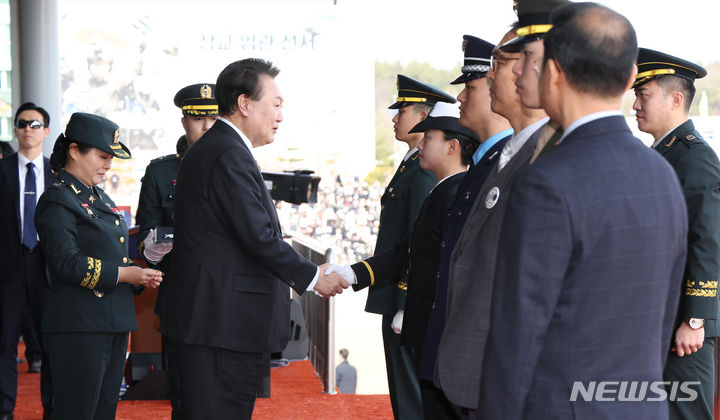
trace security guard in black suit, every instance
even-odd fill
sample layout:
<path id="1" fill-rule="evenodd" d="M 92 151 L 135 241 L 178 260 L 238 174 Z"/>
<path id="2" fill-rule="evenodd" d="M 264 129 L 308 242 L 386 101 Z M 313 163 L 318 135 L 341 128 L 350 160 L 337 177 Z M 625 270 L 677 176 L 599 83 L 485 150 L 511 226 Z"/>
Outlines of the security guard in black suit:
<path id="1" fill-rule="evenodd" d="M 664 373 L 664 381 L 700 381 L 691 387 L 698 392 L 698 397 L 690 402 L 669 398 L 670 419 L 712 419 L 715 369 L 714 356 L 714 338 L 720 335 L 717 288 L 720 275 L 720 161 L 713 150 L 695 129 L 693 122 L 688 119 L 688 111 L 695 93 L 694 80 L 706 76 L 706 69 L 686 60 L 657 51 L 639 48 L 638 71 L 634 85 L 636 99 L 633 106 L 640 130 L 652 134 L 655 139 L 653 148 L 664 156 L 676 171 L 686 198 L 689 222 L 687 259 L 677 320 L 677 325 Z"/>
<path id="2" fill-rule="evenodd" d="M 184 151 L 154 159 L 147 167 L 142 182 L 136 219 L 139 226 L 138 249 L 150 267 L 163 271 L 166 275 L 165 279 L 167 282 L 172 260 L 172 240 L 158 239 L 157 228 L 172 228 L 175 190 L 177 175 Z M 184 87 L 174 96 L 174 104 L 182 110 L 181 122 L 186 133 L 180 139 L 185 138 L 188 147 L 196 141 L 212 126 L 219 116 L 217 103 L 214 96 L 215 84 L 201 83 Z M 168 375 L 168 388 L 173 409 L 172 418 L 178 418 L 179 402 L 179 382 L 177 376 L 177 367 L 173 351 L 167 339 L 163 336 L 163 346 L 164 360 Z M 163 320 L 167 289 L 166 282 L 159 287 L 154 312 Z"/>
<path id="3" fill-rule="evenodd" d="M 65 130 L 56 141 L 50 163 L 58 178 L 39 199 L 35 214 L 35 222 L 52 282 L 42 321 L 43 341 L 47 348 L 52 369 L 55 404 L 53 419 L 114 419 L 125 361 L 129 332 L 137 329 L 132 293 L 134 287 L 157 287 L 162 279 L 160 271 L 132 266 L 128 256 L 128 231 L 124 218 L 110 197 L 96 186 L 110 167 L 112 158 L 129 159 L 130 153 L 126 146 L 119 142 L 120 131 L 117 125 L 105 118 L 90 114 L 74 113 Z"/>
<path id="4" fill-rule="evenodd" d="M 436 182 L 435 176 L 419 167 L 418 155 L 416 145 L 422 138 L 422 133 L 408 133 L 414 126 L 425 118 L 434 104 L 438 102 L 456 103 L 456 99 L 434 87 L 412 79 L 403 75 L 397 75 L 398 98 L 389 108 L 399 110 L 393 119 L 396 139 L 407 143 L 410 149 L 387 186 L 381 200 L 380 225 L 375 250 L 375 254 L 391 249 L 399 242 L 406 242 L 410 231 L 418 215 L 421 205 Z M 398 289 L 393 283 L 384 286 L 370 287 L 365 309 L 367 312 L 383 314 L 382 328 L 390 397 L 395 419 L 416 419 L 422 416 L 421 398 L 417 377 L 408 350 L 400 346 L 399 337 L 392 329 L 393 320 L 398 312 L 404 308 L 404 290 Z"/>

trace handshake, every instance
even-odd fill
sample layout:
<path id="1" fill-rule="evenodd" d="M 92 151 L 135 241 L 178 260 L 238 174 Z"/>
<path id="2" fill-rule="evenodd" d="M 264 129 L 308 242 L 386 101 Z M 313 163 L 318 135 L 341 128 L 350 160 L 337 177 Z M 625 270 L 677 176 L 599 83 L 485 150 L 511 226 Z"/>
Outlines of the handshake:
<path id="1" fill-rule="evenodd" d="M 357 281 L 354 273 L 350 266 L 341 266 L 327 263 L 318 267 L 319 271 L 318 281 L 316 283 L 313 290 L 317 295 L 328 298 L 340 293 L 351 285 L 356 283 Z"/>

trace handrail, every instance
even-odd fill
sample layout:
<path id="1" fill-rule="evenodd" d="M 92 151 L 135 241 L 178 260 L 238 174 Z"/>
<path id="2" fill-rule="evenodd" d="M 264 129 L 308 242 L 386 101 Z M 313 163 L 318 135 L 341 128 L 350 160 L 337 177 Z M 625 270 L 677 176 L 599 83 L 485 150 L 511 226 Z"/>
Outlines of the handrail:
<path id="1" fill-rule="evenodd" d="M 322 379 L 325 394 L 336 394 L 335 373 L 335 359 L 334 355 L 335 341 L 335 331 L 334 298 L 326 299 L 311 292 L 307 292 L 297 297 L 301 301 L 302 310 L 308 332 L 309 348 L 309 358 L 317 374 Z M 320 265 L 330 260 L 332 249 L 323 247 L 320 243 L 308 237 L 300 235 L 292 235 L 289 239 L 292 246 L 298 253 L 316 265 Z"/>

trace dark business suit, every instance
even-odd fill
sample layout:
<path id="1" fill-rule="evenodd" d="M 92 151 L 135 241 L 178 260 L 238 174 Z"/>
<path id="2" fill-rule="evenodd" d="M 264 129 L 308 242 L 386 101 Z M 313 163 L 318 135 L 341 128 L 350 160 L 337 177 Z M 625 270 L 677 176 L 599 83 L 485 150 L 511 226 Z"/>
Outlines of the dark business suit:
<path id="1" fill-rule="evenodd" d="M 717 283 L 720 276 L 720 163 L 715 153 L 696 130 L 692 121 L 688 120 L 667 135 L 655 148 L 671 165 L 676 171 L 686 199 L 689 221 L 687 263 L 682 281 L 681 296 L 676 322 L 675 329 L 687 318 L 705 318 L 705 342 L 698 352 L 680 357 L 674 352 L 669 353 L 664 378 L 670 381 L 700 381 L 699 394 L 697 401 L 670 401 L 671 418 L 713 419 L 714 376 L 714 337 L 719 336 Z"/>
<path id="2" fill-rule="evenodd" d="M 70 173 L 60 169 L 57 179 L 40 198 L 35 214 L 36 225 L 52 282 L 42 321 L 43 340 L 51 361 L 55 401 L 53 419 L 114 419 L 124 367 L 129 332 L 137 329 L 132 289 L 128 283 L 118 283 L 119 268 L 131 265 L 128 255 L 128 230 L 123 216 L 109 196 L 96 186 L 96 194 Z"/>
<path id="3" fill-rule="evenodd" d="M 147 260 L 144 255 L 144 240 L 153 228 L 173 226 L 173 213 L 176 179 L 182 156 L 178 154 L 172 154 L 152 160 L 146 169 L 142 182 L 136 216 L 136 221 L 139 226 L 138 242 L 138 251 L 146 260 L 148 267 L 159 270 L 164 273 L 163 281 L 158 288 L 154 311 L 160 318 L 162 324 L 164 315 L 167 286 L 171 280 L 169 276 L 173 254 L 172 250 L 163 256 L 162 260 L 155 264 Z M 179 389 L 178 366 L 172 345 L 164 335 L 162 341 L 162 347 L 168 378 L 168 390 L 175 418 L 179 412 Z"/>
<path id="4" fill-rule="evenodd" d="M 391 328 L 392 321 L 397 311 L 405 306 L 405 291 L 391 283 L 369 287 L 365 311 L 383 315 L 382 331 L 389 391 L 393 412 L 396 419 L 416 419 L 422 416 L 422 405 L 418 381 L 413 364 L 412 357 L 407 349 L 400 344 L 400 338 Z M 378 235 L 375 250 L 375 254 L 391 249 L 398 243 L 407 242 L 410 231 L 419 213 L 422 204 L 437 181 L 433 174 L 419 167 L 418 152 L 415 152 L 399 166 L 381 198 L 382 211 L 380 215 Z M 405 281 L 407 276 L 401 276 L 396 281 Z"/>
<path id="5" fill-rule="evenodd" d="M 464 227 L 467 218 L 472 210 L 475 200 L 491 170 L 496 167 L 499 156 L 504 146 L 511 136 L 507 136 L 488 149 L 478 163 L 472 166 L 465 175 L 458 189 L 448 213 L 443 238 L 440 263 L 436 274 L 438 278 L 435 300 L 428 324 L 419 374 L 422 380 L 433 381 L 439 344 L 446 320 L 446 307 L 449 267 L 452 251 Z"/>
<path id="6" fill-rule="evenodd" d="M 17 393 L 17 347 L 23 321 L 29 309 L 36 331 L 40 331 L 40 324 L 50 284 L 46 274 L 45 260 L 42 248 L 39 243 L 30 253 L 22 242 L 22 224 L 19 203 L 20 196 L 18 166 L 18 154 L 14 153 L 0 160 L 0 239 L 0 322 L 0 412 L 10 412 L 14 410 Z M 41 399 L 45 409 L 52 409 L 52 384 L 50 378 L 49 363 L 45 355 L 41 369 Z M 43 171 L 45 189 L 49 187 L 54 178 L 47 159 L 45 157 Z"/>
<path id="7" fill-rule="evenodd" d="M 667 418 L 667 401 L 620 401 L 610 402 L 579 396 L 571 402 L 573 381 L 580 381 L 587 387 L 590 381 L 660 381 L 677 308 L 686 252 L 687 218 L 682 191 L 672 168 L 656 153 L 634 138 L 622 116 L 610 116 L 585 123 L 570 133 L 554 150 L 518 172 L 512 187 L 500 237 L 491 312 L 491 328 L 483 362 L 478 415 L 481 419 L 614 419 Z"/>
<path id="8" fill-rule="evenodd" d="M 181 418 L 250 418 L 263 363 L 262 353 L 281 352 L 289 340 L 290 305 L 289 286 L 303 294 L 317 273 L 316 266 L 300 256 L 283 240 L 275 208 L 253 156 L 236 131 L 221 119 L 195 144 L 185 153 L 178 175 L 175 201 L 173 262 L 167 296 L 165 318 L 161 330 L 175 342 L 179 362 L 182 409 Z"/>
<path id="9" fill-rule="evenodd" d="M 450 259 L 448 277 L 446 323 L 439 346 L 436 367 L 436 381 L 452 403 L 462 407 L 476 410 L 484 348 L 490 326 L 490 304 L 495 268 L 497 245 L 504 213 L 508 200 L 510 188 L 516 172 L 527 164 L 535 149 L 541 128 L 531 135 L 509 162 L 499 171 L 499 165 L 495 164 L 483 184 L 456 243 Z"/>

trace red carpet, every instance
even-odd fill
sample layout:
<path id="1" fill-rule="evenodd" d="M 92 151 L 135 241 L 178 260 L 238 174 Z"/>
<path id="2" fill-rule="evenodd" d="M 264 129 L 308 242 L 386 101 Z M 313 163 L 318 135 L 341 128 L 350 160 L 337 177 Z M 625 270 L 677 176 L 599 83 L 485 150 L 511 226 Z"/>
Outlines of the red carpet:
<path id="1" fill-rule="evenodd" d="M 392 419 L 392 411 L 388 395 L 330 395 L 322 394 L 322 384 L 315 374 L 309 361 L 292 362 L 288 367 L 275 368 L 271 370 L 271 399 L 257 399 L 253 418 L 258 420 L 323 419 Z M 19 364 L 18 397 L 15 413 L 15 420 L 40 420 L 42 416 L 39 387 L 40 375 L 27 373 L 27 363 Z M 123 420 L 169 420 L 171 409 L 169 401 L 120 401 L 116 418 Z M 18 350 L 19 355 L 25 354 L 22 342 Z"/>

